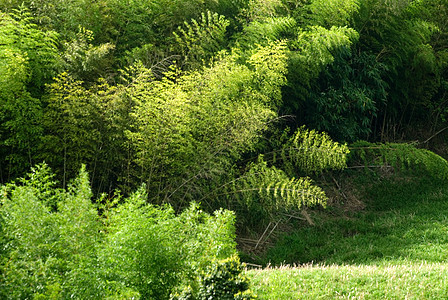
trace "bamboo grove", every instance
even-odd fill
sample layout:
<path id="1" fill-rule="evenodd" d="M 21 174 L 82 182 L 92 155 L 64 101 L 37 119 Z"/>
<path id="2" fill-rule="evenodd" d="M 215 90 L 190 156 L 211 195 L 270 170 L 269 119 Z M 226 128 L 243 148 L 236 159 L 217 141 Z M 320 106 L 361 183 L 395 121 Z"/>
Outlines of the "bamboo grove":
<path id="1" fill-rule="evenodd" d="M 0 0 L 0 163 L 2 244 L 15 243 L 20 250 L 1 250 L 4 257 L 21 256 L 29 241 L 15 240 L 13 233 L 32 225 L 14 221 L 13 214 L 25 213 L 16 201 L 47 216 L 39 222 L 54 222 L 69 231 L 73 230 L 63 219 L 78 208 L 86 219 L 72 221 L 86 226 L 86 234 L 78 242 L 88 248 L 63 250 L 68 241 L 55 239 L 56 257 L 71 256 L 78 250 L 86 255 L 78 257 L 89 268 L 108 255 L 131 259 L 114 247 L 123 233 L 133 244 L 141 238 L 138 223 L 151 228 L 169 228 L 177 237 L 193 241 L 197 239 L 174 227 L 187 223 L 212 240 L 213 233 L 223 238 L 226 253 L 216 254 L 216 249 L 201 248 L 195 267 L 185 263 L 197 254 L 187 245 L 172 256 L 183 256 L 179 273 L 167 273 L 169 285 L 151 290 L 143 280 L 157 280 L 155 273 L 148 273 L 151 278 L 125 277 L 118 267 L 109 266 L 114 278 L 96 273 L 97 278 L 114 282 L 113 290 L 98 290 L 96 296 L 118 295 L 165 298 L 184 293 L 199 296 L 202 292 L 199 271 L 207 269 L 203 261 L 232 257 L 234 250 L 232 227 L 247 228 L 260 221 L 265 225 L 283 212 L 319 205 L 325 207 L 327 196 L 312 178 L 327 170 L 343 170 L 349 158 L 403 165 L 420 164 L 445 178 L 445 160 L 430 152 L 394 142 L 433 136 L 448 125 L 448 0 L 112 0 L 32 1 Z M 57 275 L 46 288 L 25 291 L 18 298 L 41 293 L 65 295 L 67 289 Z M 47 270 L 69 270 L 74 277 L 84 278 L 82 270 L 57 263 Z M 227 224 L 228 233 L 208 232 L 206 227 L 216 223 Z M 10 269 L 0 260 L 4 270 L 12 271 L 10 280 L 20 280 L 19 267 Z M 89 237 L 102 241 L 101 251 L 83 240 Z M 349 154 L 349 148 L 366 150 Z M 56 234 L 58 228 L 49 226 L 48 231 Z M 164 242 L 155 237 L 148 244 Z M 193 285 L 190 292 L 178 288 Z M 44 250 L 36 256 L 49 258 Z M 157 265 L 147 261 L 148 270 Z M 167 256 L 174 248 L 167 244 Z M 155 260 L 167 258 L 155 254 Z M 40 179 L 33 182 L 36 171 Z"/>

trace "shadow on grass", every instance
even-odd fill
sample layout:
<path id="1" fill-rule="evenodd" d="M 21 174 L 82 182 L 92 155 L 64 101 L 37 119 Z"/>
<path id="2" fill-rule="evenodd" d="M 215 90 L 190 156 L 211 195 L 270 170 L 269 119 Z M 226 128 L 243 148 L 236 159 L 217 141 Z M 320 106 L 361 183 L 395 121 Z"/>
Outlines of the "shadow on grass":
<path id="1" fill-rule="evenodd" d="M 317 217 L 316 226 L 298 226 L 297 230 L 290 232 L 281 238 L 277 243 L 258 263 L 265 264 L 270 263 L 275 265 L 284 264 L 303 264 L 311 262 L 321 264 L 380 264 L 398 261 L 413 261 L 441 262 L 448 260 L 448 183 L 443 182 L 422 176 L 415 176 L 398 179 L 382 180 L 369 180 L 369 185 L 365 182 L 368 178 L 359 179 L 354 185 L 362 189 L 367 206 L 365 210 L 348 217 L 322 215 Z"/>

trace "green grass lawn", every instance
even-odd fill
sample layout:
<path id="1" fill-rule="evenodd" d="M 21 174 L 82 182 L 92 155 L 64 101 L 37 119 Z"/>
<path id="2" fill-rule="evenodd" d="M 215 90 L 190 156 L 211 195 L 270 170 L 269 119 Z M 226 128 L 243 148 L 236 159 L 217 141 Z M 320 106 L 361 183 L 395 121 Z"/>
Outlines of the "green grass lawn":
<path id="1" fill-rule="evenodd" d="M 275 266 L 290 264 L 298 267 L 276 267 L 249 271 L 248 275 L 252 278 L 254 289 L 261 299 L 448 299 L 448 182 L 443 182 L 422 175 L 383 179 L 363 175 L 353 183 L 360 192 L 367 207 L 361 212 L 343 215 L 331 211 L 314 215 L 316 226 L 301 226 L 285 235 L 262 257 L 256 262 L 263 264 L 270 263 Z"/>
<path id="2" fill-rule="evenodd" d="M 283 267 L 270 269 L 256 270 L 249 272 L 255 291 L 260 299 L 395 299 L 448 299 L 448 265 L 444 263 L 427 263 L 415 264 L 409 263 L 395 264 L 387 265 L 358 265 L 308 266 L 296 268 Z"/>

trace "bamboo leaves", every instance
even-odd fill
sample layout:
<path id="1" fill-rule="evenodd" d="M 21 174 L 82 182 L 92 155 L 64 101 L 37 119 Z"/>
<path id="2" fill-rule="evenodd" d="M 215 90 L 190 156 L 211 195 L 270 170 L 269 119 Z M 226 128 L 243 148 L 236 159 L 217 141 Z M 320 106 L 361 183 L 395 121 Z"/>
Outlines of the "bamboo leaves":
<path id="1" fill-rule="evenodd" d="M 233 186 L 242 202 L 251 207 L 258 204 L 270 218 L 274 218 L 276 212 L 281 211 L 296 210 L 305 206 L 326 205 L 327 197 L 322 189 L 314 184 L 312 180 L 308 177 L 296 178 L 288 176 L 284 171 L 273 166 L 269 167 L 263 159 L 261 155 L 257 162 L 250 165 L 248 170 L 243 177 Z"/>
<path id="2" fill-rule="evenodd" d="M 289 162 L 296 168 L 306 174 L 323 172 L 323 170 L 330 169 L 344 169 L 346 166 L 346 156 L 349 152 L 347 145 L 335 142 L 325 133 L 320 133 L 314 130 L 306 130 L 303 126 L 296 131 L 296 132 L 287 145 L 283 148 L 282 155 L 284 161 Z"/>
<path id="3" fill-rule="evenodd" d="M 146 178 L 148 186 L 153 193 L 152 197 L 173 201 L 177 198 L 184 199 L 192 199 L 206 192 L 199 189 L 205 180 L 220 182 L 234 162 L 246 151 L 254 147 L 260 135 L 267 127 L 267 122 L 275 115 L 271 108 L 275 108 L 280 96 L 279 88 L 284 84 L 285 60 L 282 46 L 271 45 L 265 48 L 261 47 L 249 62 L 255 71 L 244 65 L 236 64 L 236 57 L 231 55 L 225 56 L 210 67 L 187 75 L 181 75 L 175 70 L 159 81 L 151 80 L 150 76 L 145 80 L 138 80 L 130 87 L 130 94 L 137 106 L 132 114 L 136 124 L 128 135 L 136 147 L 139 158 L 137 162 L 142 168 L 142 178 Z M 259 79 L 265 75 L 273 82 L 269 86 Z"/>

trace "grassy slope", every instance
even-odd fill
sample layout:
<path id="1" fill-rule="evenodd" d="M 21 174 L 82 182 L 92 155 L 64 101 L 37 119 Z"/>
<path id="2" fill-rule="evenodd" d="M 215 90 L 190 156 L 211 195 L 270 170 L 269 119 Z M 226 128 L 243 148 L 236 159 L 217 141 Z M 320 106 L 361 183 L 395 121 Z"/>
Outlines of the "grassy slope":
<path id="1" fill-rule="evenodd" d="M 261 299 L 326 299 L 330 298 L 381 299 L 448 299 L 448 293 L 448 247 L 448 184 L 421 175 L 397 179 L 379 179 L 363 177 L 354 185 L 363 190 L 367 206 L 364 211 L 342 218 L 335 213 L 324 217 L 316 217 L 316 227 L 302 227 L 281 239 L 275 247 L 268 252 L 265 259 L 260 261 L 265 263 L 269 260 L 273 264 L 309 264 L 305 267 L 293 268 L 286 267 L 249 271 L 255 289 Z"/>

